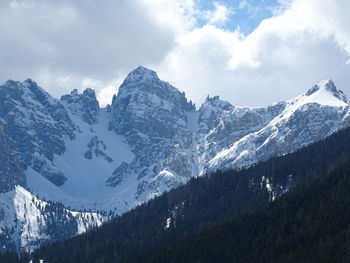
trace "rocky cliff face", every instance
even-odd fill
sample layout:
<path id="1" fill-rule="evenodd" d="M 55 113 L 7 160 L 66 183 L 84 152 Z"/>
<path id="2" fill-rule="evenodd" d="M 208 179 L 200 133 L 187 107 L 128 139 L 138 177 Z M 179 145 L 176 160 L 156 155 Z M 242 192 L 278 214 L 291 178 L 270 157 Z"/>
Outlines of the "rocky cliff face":
<path id="1" fill-rule="evenodd" d="M 238 168 L 264 160 L 272 156 L 288 153 L 327 136 L 340 129 L 349 125 L 349 107 L 347 98 L 330 80 L 319 83 L 303 94 L 291 100 L 280 102 L 263 108 L 236 107 L 218 97 L 208 98 L 198 110 L 181 92 L 166 82 L 160 80 L 154 71 L 139 66 L 128 75 L 110 105 L 101 109 L 94 93 L 90 88 L 80 94 L 75 90 L 57 100 L 52 97 L 31 80 L 21 82 L 9 81 L 0 87 L 0 120 L 7 143 L 0 138 L 0 143 L 11 155 L 0 153 L 0 159 L 7 163 L 7 156 L 13 156 L 14 168 L 0 167 L 2 193 L 9 194 L 18 184 L 37 196 L 38 200 L 49 200 L 62 203 L 62 211 L 80 211 L 87 209 L 97 213 L 101 221 L 106 218 L 100 214 L 118 215 L 161 193 L 186 182 L 190 178 L 224 167 Z M 74 229 L 63 236 L 47 235 L 51 228 L 46 228 L 47 222 L 45 218 L 37 224 L 42 231 L 37 240 L 46 235 L 46 240 L 63 238 L 76 233 L 76 219 L 70 222 Z M 30 231 L 23 235 L 7 234 L 10 240 L 21 240 L 20 244 L 28 244 L 34 234 Z M 85 229 L 94 224 L 91 220 L 87 220 Z M 30 215 L 23 220 L 25 226 L 31 219 Z M 62 217 L 57 217 L 56 224 L 64 222 Z M 42 243 L 30 243 L 31 248 Z M 23 233 L 24 228 L 17 228 L 19 233 Z M 10 233 L 2 227 L 1 233 Z M 13 213 L 22 214 L 17 209 Z"/>
<path id="2" fill-rule="evenodd" d="M 12 149 L 11 145 L 7 137 L 4 133 L 3 129 L 4 129 L 0 123 L 0 182 L 0 193 L 8 192 L 14 189 L 18 185 L 22 186 L 26 186 L 26 179 L 23 171 L 20 166 L 18 161 L 14 155 Z"/>
<path id="3" fill-rule="evenodd" d="M 13 153 L 18 159 L 21 165 L 25 169 L 29 166 L 57 186 L 63 185 L 66 180 L 65 175 L 56 167 L 52 163 L 55 155 L 63 154 L 65 150 L 64 138 L 74 139 L 74 132 L 75 128 L 74 124 L 68 116 L 66 110 L 61 104 L 42 89 L 33 81 L 29 79 L 23 82 L 8 81 L 0 87 L 0 115 L 4 128 L 5 133 L 13 143 Z"/>
<path id="4" fill-rule="evenodd" d="M 188 114 L 195 111 L 195 107 L 187 101 L 184 94 L 180 92 L 169 84 L 159 79 L 156 73 L 143 67 L 139 67 L 129 74 L 119 89 L 119 94 L 112 100 L 109 127 L 124 137 L 135 155 L 134 161 L 127 163 L 123 163 L 114 170 L 113 174 L 107 181 L 107 185 L 115 187 L 129 176 L 135 176 L 138 181 L 135 195 L 137 199 L 142 195 L 158 194 L 166 189 L 170 189 L 183 183 L 192 176 L 192 163 L 186 154 L 192 144 L 192 134 L 188 127 Z"/>

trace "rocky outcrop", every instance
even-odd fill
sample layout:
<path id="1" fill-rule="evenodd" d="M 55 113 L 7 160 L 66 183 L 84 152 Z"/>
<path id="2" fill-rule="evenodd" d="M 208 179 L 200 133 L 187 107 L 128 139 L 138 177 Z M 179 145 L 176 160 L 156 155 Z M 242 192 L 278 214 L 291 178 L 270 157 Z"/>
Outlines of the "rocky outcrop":
<path id="1" fill-rule="evenodd" d="M 69 109 L 72 114 L 79 116 L 82 120 L 91 125 L 97 122 L 97 116 L 100 109 L 99 104 L 96 98 L 95 92 L 90 88 L 84 90 L 82 94 L 78 94 L 78 91 L 75 89 L 69 94 L 62 96 L 60 100 L 66 103 L 66 107 Z"/>

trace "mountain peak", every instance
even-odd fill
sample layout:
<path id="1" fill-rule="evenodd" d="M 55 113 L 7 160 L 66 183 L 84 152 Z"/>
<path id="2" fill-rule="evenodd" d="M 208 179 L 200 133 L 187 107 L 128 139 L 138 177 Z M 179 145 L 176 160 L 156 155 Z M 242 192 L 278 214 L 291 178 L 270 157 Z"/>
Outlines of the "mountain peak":
<path id="1" fill-rule="evenodd" d="M 88 88 L 83 91 L 83 94 L 79 94 L 77 89 L 73 89 L 70 94 L 63 95 L 60 100 L 65 102 L 72 113 L 76 115 L 81 115 L 82 119 L 89 124 L 93 124 L 97 122 L 97 117 L 96 117 L 98 113 L 100 108 L 94 90 Z"/>
<path id="2" fill-rule="evenodd" d="M 77 96 L 78 94 L 78 90 L 77 89 L 73 89 L 70 93 L 71 96 Z M 62 98 L 64 96 L 63 94 Z"/>
<path id="3" fill-rule="evenodd" d="M 130 72 L 130 74 L 146 74 L 150 73 L 152 74 L 156 74 L 156 72 L 148 68 L 141 65 L 139 66 Z"/>
<path id="4" fill-rule="evenodd" d="M 318 83 L 318 86 L 332 92 L 338 92 L 338 90 L 331 79 L 325 79 L 327 80 L 323 80 Z"/>
<path id="5" fill-rule="evenodd" d="M 83 92 L 83 95 L 89 96 L 96 97 L 95 91 L 94 90 L 90 88 L 86 88 Z"/>
<path id="6" fill-rule="evenodd" d="M 323 104 L 327 104 L 331 103 L 333 106 L 333 104 L 337 104 L 340 106 L 344 106 L 347 102 L 347 98 L 345 94 L 340 90 L 337 89 L 335 85 L 331 79 L 327 79 L 321 81 L 310 89 L 304 94 L 307 96 L 311 99 L 312 97 L 316 102 L 320 101 L 322 105 Z M 329 101 L 329 103 L 326 102 Z M 337 102 L 339 103 L 334 103 Z"/>
<path id="7" fill-rule="evenodd" d="M 25 87 L 31 86 L 38 87 L 38 84 L 36 82 L 29 78 L 28 78 L 23 81 L 24 82 L 18 81 L 16 81 L 11 79 L 7 80 L 4 84 L 5 86 L 15 88 L 15 87 L 23 89 L 22 88 L 23 83 Z"/>
<path id="8" fill-rule="evenodd" d="M 229 102 L 222 100 L 219 96 L 209 97 L 209 94 L 206 99 L 201 108 L 204 109 L 202 108 L 214 107 L 219 108 L 223 110 L 227 110 L 232 108 L 232 106 Z"/>
<path id="9" fill-rule="evenodd" d="M 90 88 L 86 88 L 83 92 L 84 93 L 80 94 L 79 93 L 77 89 L 73 89 L 70 93 L 71 94 L 68 94 L 61 96 L 61 100 L 65 101 L 65 100 L 69 102 L 67 103 L 71 103 L 72 102 L 72 98 L 81 99 L 85 98 L 83 97 L 88 97 L 94 100 L 97 100 L 96 97 L 95 91 L 94 90 Z"/>
<path id="10" fill-rule="evenodd" d="M 142 66 L 140 66 L 135 69 L 129 73 L 119 88 L 118 95 L 117 97 L 121 98 L 125 98 L 131 95 L 132 96 L 139 93 L 148 94 L 147 96 L 156 96 L 163 100 L 167 100 L 176 98 L 180 100 L 186 100 L 184 92 L 181 92 L 167 82 L 160 80 L 156 72 Z M 112 101 L 112 105 L 114 104 L 113 101 L 116 102 L 114 98 Z"/>
<path id="11" fill-rule="evenodd" d="M 26 78 L 28 79 L 24 80 L 24 83 L 26 83 L 30 85 L 37 85 L 37 83 L 33 80 L 30 78 Z"/>
<path id="12" fill-rule="evenodd" d="M 140 66 L 138 67 L 129 73 L 125 80 L 125 81 L 140 82 L 147 82 L 160 81 L 158 77 L 156 72 L 147 68 L 143 66 Z"/>

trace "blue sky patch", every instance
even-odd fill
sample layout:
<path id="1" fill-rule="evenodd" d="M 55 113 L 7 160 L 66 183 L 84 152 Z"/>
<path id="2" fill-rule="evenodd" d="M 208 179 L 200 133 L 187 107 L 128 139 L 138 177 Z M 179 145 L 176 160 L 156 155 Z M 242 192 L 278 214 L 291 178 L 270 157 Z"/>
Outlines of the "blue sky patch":
<path id="1" fill-rule="evenodd" d="M 220 26 L 228 31 L 233 31 L 239 28 L 242 33 L 246 35 L 250 33 L 259 25 L 262 20 L 267 18 L 272 17 L 274 8 L 275 9 L 280 5 L 277 0 L 219 0 L 215 1 L 205 0 L 198 0 L 198 6 L 202 11 L 209 10 L 215 10 L 215 2 L 226 6 L 230 11 L 229 20 L 223 25 Z M 201 17 L 202 18 L 198 18 L 198 22 L 199 26 L 203 26 L 206 22 L 205 18 Z"/>

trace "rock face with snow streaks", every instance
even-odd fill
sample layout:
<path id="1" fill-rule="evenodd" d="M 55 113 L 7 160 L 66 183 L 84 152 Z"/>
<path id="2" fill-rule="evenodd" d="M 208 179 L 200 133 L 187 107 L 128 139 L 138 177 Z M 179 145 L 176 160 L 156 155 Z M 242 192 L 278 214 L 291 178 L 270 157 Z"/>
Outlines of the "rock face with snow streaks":
<path id="1" fill-rule="evenodd" d="M 127 142 L 135 155 L 134 159 L 130 164 L 123 163 L 114 171 L 113 176 L 108 179 L 107 184 L 112 187 L 120 184 L 123 179 L 128 176 L 135 176 L 139 180 L 135 197 L 138 198 L 143 194 L 152 195 L 161 193 L 165 190 L 182 184 L 192 176 L 192 165 L 186 153 L 189 147 L 192 143 L 192 135 L 187 126 L 187 113 L 195 111 L 195 107 L 187 101 L 184 94 L 180 92 L 169 84 L 160 80 L 155 72 L 143 67 L 139 67 L 131 72 L 120 87 L 118 95 L 113 100 L 111 107 L 111 114 L 109 127 L 119 134 L 125 136 Z"/>
<path id="2" fill-rule="evenodd" d="M 1 166 L 0 173 L 0 193 L 8 192 L 14 189 L 17 185 L 26 186 L 26 180 L 25 175 L 13 153 L 11 147 L 11 145 L 7 137 L 3 131 L 3 127 L 0 123 L 0 168 Z"/>
<path id="3" fill-rule="evenodd" d="M 0 86 L 0 119 L 3 124 L 5 134 L 9 137 L 12 142 L 14 147 L 13 152 L 17 157 L 22 167 L 30 167 L 59 187 L 66 181 L 66 177 L 52 164 L 55 154 L 62 154 L 65 150 L 64 137 L 74 139 L 74 132 L 75 128 L 74 124 L 68 116 L 65 108 L 58 101 L 54 99 L 46 92 L 37 85 L 34 81 L 28 79 L 23 82 L 7 81 L 4 85 Z"/>

